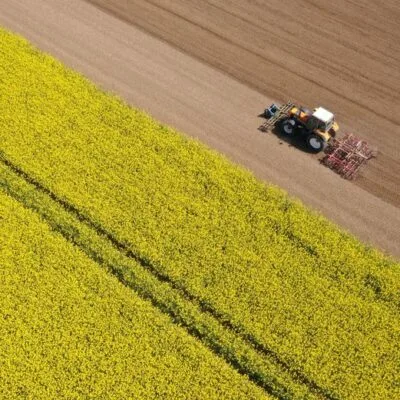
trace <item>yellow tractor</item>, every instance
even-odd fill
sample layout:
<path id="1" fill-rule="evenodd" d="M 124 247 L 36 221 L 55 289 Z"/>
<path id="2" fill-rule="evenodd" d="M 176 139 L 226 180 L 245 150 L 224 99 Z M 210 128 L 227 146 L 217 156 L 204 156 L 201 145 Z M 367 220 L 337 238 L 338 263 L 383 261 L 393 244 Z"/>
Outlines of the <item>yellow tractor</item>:
<path id="1" fill-rule="evenodd" d="M 335 136 L 339 129 L 338 125 L 335 121 L 334 115 L 329 111 L 322 107 L 316 108 L 312 111 L 302 107 L 299 107 L 290 102 L 280 107 L 274 104 L 264 110 L 264 116 L 267 120 L 260 126 L 260 130 L 265 131 L 271 130 L 274 128 L 278 128 L 281 134 L 290 137 L 299 136 L 304 139 L 310 151 L 317 153 L 323 150 L 331 138 Z"/>

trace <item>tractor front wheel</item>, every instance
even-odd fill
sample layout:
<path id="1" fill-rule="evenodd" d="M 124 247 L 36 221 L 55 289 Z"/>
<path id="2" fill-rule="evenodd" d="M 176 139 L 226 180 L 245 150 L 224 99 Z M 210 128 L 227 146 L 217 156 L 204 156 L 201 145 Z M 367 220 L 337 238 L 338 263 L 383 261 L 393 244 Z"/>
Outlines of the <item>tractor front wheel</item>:
<path id="1" fill-rule="evenodd" d="M 308 148 L 314 153 L 317 153 L 321 151 L 325 148 L 326 144 L 326 142 L 319 136 L 315 134 L 310 134 L 307 138 L 306 140 Z"/>

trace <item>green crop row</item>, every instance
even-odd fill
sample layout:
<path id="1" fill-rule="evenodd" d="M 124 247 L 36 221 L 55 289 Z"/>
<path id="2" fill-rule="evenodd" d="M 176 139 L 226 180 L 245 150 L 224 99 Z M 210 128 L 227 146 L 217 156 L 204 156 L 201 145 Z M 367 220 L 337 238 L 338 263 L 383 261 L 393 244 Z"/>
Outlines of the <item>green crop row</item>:
<path id="1" fill-rule="evenodd" d="M 150 305 L 122 285 L 83 253 L 52 230 L 36 215 L 0 191 L 0 311 L 0 391 L 2 399 L 154 399 L 266 399 L 265 393 L 233 370 Z"/>
<path id="2" fill-rule="evenodd" d="M 231 164 L 222 157 L 153 120 L 143 112 L 130 108 L 118 99 L 102 92 L 82 77 L 66 68 L 52 58 L 35 50 L 26 41 L 0 30 L 0 129 L 0 147 L 5 157 L 62 199 L 73 205 L 83 215 L 140 258 L 147 260 L 154 270 L 212 309 L 237 333 L 256 342 L 257 346 L 279 356 L 281 365 L 287 365 L 314 385 L 337 397 L 350 399 L 397 398 L 400 394 L 399 341 L 400 269 L 397 263 L 363 244 L 295 201 L 278 189 L 258 182 L 251 174 Z"/>

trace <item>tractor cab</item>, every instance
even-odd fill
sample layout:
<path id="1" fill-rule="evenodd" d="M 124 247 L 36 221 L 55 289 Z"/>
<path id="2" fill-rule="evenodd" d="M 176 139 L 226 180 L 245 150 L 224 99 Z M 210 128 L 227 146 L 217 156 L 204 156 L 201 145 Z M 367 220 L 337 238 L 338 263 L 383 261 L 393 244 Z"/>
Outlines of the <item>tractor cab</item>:
<path id="1" fill-rule="evenodd" d="M 317 107 L 319 108 L 314 109 L 314 111 L 310 117 L 309 120 L 310 120 L 312 124 L 314 129 L 317 129 L 323 132 L 329 132 L 333 127 L 335 122 L 333 113 L 327 110 L 322 107 Z"/>

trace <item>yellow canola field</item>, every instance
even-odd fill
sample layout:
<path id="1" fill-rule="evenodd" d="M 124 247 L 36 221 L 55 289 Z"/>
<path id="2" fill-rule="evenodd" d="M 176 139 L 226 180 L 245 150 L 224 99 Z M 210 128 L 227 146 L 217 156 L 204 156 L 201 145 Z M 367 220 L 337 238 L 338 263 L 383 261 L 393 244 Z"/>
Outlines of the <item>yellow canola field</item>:
<path id="1" fill-rule="evenodd" d="M 397 399 L 400 395 L 400 352 L 397 344 L 400 340 L 399 308 L 400 304 L 400 265 L 361 243 L 289 197 L 279 189 L 259 183 L 252 175 L 199 144 L 156 122 L 144 113 L 129 107 L 117 98 L 102 92 L 85 79 L 32 47 L 25 40 L 0 30 L 0 148 L 5 159 L 25 172 L 27 177 L 38 181 L 50 192 L 74 207 L 122 247 L 143 259 L 191 297 L 199 299 L 235 332 L 239 332 L 267 353 L 277 355 L 276 362 L 287 366 L 305 385 L 329 398 L 370 399 Z"/>
<path id="2" fill-rule="evenodd" d="M 14 200 L 0 192 L 0 311 L 0 398 L 5 399 L 172 399 L 267 399 L 266 394 L 232 369 L 149 304 L 127 289 L 74 246 L 55 233 L 34 213 L 25 209 Z"/>

